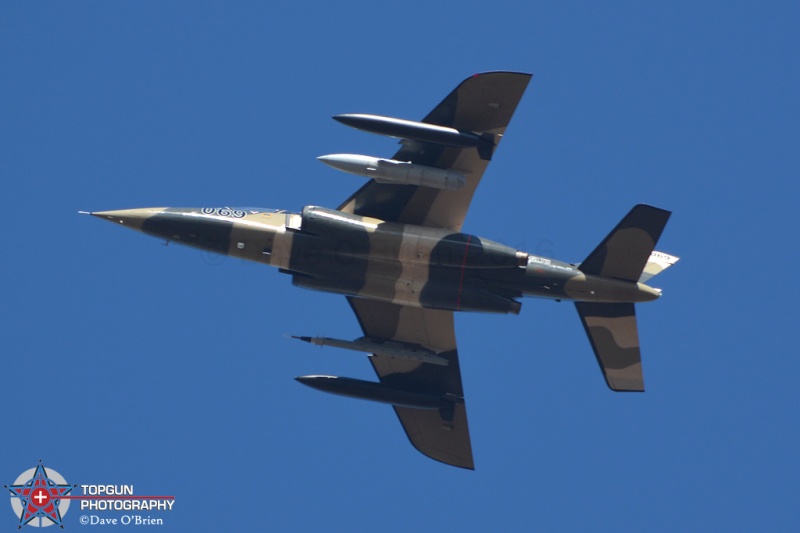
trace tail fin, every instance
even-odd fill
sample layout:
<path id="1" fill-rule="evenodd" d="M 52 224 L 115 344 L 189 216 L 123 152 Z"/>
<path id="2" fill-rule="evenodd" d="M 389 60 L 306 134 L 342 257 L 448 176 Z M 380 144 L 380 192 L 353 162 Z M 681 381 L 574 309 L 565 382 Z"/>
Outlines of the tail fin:
<path id="1" fill-rule="evenodd" d="M 639 282 L 645 283 L 653 277 L 659 274 L 677 262 L 680 258 L 658 251 L 653 251 L 649 258 L 647 263 L 639 279 Z"/>
<path id="2" fill-rule="evenodd" d="M 585 274 L 619 279 L 626 281 L 637 282 L 640 278 L 671 213 L 665 210 L 641 204 L 635 206 L 578 268 Z"/>
<path id="3" fill-rule="evenodd" d="M 644 386 L 637 326 L 634 303 L 606 303 L 576 302 L 576 307 L 608 386 L 615 391 L 627 391 L 644 392 Z"/>

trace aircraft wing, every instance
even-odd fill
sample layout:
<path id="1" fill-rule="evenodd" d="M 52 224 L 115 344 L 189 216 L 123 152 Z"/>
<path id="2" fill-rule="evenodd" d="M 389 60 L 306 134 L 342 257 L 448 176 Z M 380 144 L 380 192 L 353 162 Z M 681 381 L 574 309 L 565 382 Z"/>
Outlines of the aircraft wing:
<path id="1" fill-rule="evenodd" d="M 446 367 L 414 360 L 372 355 L 370 360 L 381 382 L 402 389 L 450 396 L 457 400 L 451 413 L 433 409 L 420 409 L 404 407 L 393 407 L 411 443 L 422 453 L 440 462 L 468 469 L 474 468 L 454 331 L 453 312 L 404 306 L 379 301 L 348 297 L 349 302 L 359 321 L 365 336 L 400 342 L 416 344 L 429 349 L 448 360 Z"/>
<path id="2" fill-rule="evenodd" d="M 442 190 L 412 185 L 379 183 L 372 179 L 337 208 L 344 212 L 388 221 L 460 230 L 473 195 L 489 162 L 481 157 L 477 149 L 452 147 L 410 140 L 402 140 L 403 146 L 391 159 L 439 168 L 457 170 L 466 174 L 466 185 L 458 190 Z M 495 143 L 499 142 L 531 78 L 530 74 L 510 72 L 490 72 L 472 76 L 464 81 L 424 118 L 422 122 L 478 133 L 494 133 Z"/>

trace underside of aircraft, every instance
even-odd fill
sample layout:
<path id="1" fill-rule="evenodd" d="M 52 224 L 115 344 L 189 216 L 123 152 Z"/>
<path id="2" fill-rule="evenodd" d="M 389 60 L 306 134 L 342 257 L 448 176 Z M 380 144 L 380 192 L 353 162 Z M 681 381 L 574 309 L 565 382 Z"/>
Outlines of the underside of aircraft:
<path id="1" fill-rule="evenodd" d="M 524 295 L 574 302 L 607 385 L 612 391 L 644 391 L 635 304 L 659 299 L 661 292 L 645 283 L 676 262 L 679 258 L 654 250 L 671 213 L 642 203 L 634 207 L 580 265 L 529 254 L 461 230 L 470 202 L 532 76 L 526 73 L 490 72 L 468 77 L 419 122 L 375 115 L 354 114 L 333 117 L 349 127 L 401 139 L 401 148 L 390 158 L 353 154 L 329 154 L 318 159 L 335 169 L 367 177 L 366 183 L 335 209 L 307 205 L 300 213 L 254 208 L 141 208 L 89 213 L 166 240 L 270 265 L 291 276 L 295 286 L 345 295 L 364 333 L 361 338 L 295 337 L 308 343 L 366 352 L 378 378 L 378 382 L 333 376 L 312 375 L 295 378 L 301 383 L 323 391 L 391 404 L 411 443 L 423 454 L 447 464 L 473 470 L 474 466 L 454 326 L 454 311 L 519 313 Z"/>

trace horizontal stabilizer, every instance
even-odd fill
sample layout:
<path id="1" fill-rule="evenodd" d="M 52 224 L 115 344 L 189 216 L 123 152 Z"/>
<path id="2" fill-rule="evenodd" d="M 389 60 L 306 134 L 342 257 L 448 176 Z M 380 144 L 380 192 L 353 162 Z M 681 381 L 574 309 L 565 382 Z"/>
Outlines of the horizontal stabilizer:
<path id="1" fill-rule="evenodd" d="M 584 274 L 612 278 L 634 282 L 638 281 L 670 216 L 671 212 L 643 204 L 634 207 L 592 253 L 580 264 L 579 268 Z"/>
<path id="2" fill-rule="evenodd" d="M 634 303 L 606 303 L 576 302 L 576 307 L 608 386 L 615 391 L 631 391 L 644 392 L 644 386 L 637 326 Z"/>

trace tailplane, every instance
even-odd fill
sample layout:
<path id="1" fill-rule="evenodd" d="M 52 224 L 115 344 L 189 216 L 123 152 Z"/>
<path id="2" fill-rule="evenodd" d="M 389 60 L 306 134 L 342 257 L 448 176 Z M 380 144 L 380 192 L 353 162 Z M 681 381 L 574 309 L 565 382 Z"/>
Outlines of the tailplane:
<path id="1" fill-rule="evenodd" d="M 671 212 L 650 206 L 641 204 L 634 207 L 578 268 L 587 275 L 616 279 L 633 283 L 646 281 L 677 262 L 679 258 L 653 250 L 671 214 Z M 611 303 L 578 302 L 576 308 L 609 388 L 615 391 L 644 391 L 644 384 L 637 324 L 634 304 L 629 302 Z"/>
<path id="2" fill-rule="evenodd" d="M 608 386 L 615 391 L 644 392 L 644 384 L 637 326 L 634 303 L 608 303 L 576 302 L 576 307 Z"/>
<path id="3" fill-rule="evenodd" d="M 585 274 L 617 279 L 626 281 L 637 282 L 642 274 L 671 213 L 665 210 L 642 204 L 634 207 L 578 268 Z"/>

